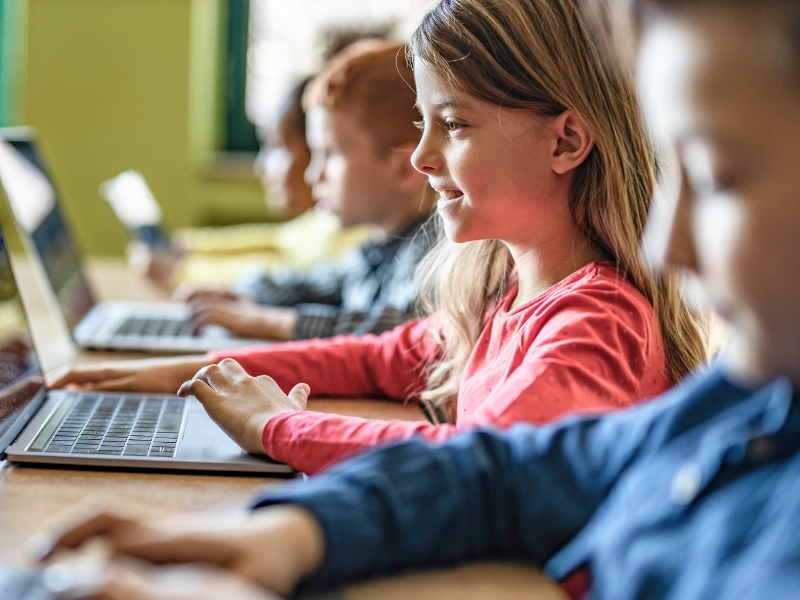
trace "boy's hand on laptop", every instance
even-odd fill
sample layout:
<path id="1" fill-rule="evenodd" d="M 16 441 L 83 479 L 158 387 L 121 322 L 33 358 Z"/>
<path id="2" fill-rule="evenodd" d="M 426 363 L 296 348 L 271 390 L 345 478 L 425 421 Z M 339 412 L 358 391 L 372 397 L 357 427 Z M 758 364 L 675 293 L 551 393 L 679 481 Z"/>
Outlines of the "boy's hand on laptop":
<path id="1" fill-rule="evenodd" d="M 227 288 L 219 287 L 201 287 L 182 285 L 177 288 L 173 295 L 173 300 L 180 302 L 192 302 L 204 300 L 226 300 L 233 301 L 246 299 L 246 297 L 232 292 Z"/>
<path id="2" fill-rule="evenodd" d="M 238 600 L 279 600 L 279 597 L 248 581 L 229 572 L 210 565 L 152 566 L 130 559 L 118 559 L 111 562 L 93 581 L 79 582 L 65 589 L 56 597 L 77 600 L 215 600 L 231 598 Z"/>
<path id="3" fill-rule="evenodd" d="M 132 272 L 151 281 L 164 291 L 170 293 L 174 288 L 180 264 L 187 252 L 178 246 L 172 245 L 167 250 L 155 250 L 147 244 L 137 241 L 129 243 L 127 250 L 128 267 Z"/>
<path id="4" fill-rule="evenodd" d="M 207 366 L 198 371 L 191 380 L 182 384 L 177 394 L 184 397 L 192 395 L 201 402 L 209 415 L 223 431 L 245 450 L 253 454 L 265 454 L 261 436 L 268 421 L 277 414 L 305 410 L 310 389 L 307 384 L 299 383 L 286 396 L 273 379 L 267 376 L 252 377 L 234 359 L 224 359 L 220 363 Z"/>
<path id="5" fill-rule="evenodd" d="M 293 339 L 293 331 L 297 316 L 297 312 L 294 308 L 284 307 L 261 306 L 248 300 L 231 301 L 227 300 L 202 300 L 191 303 L 192 311 L 191 323 L 197 331 L 208 325 L 218 325 L 223 327 L 240 337 L 279 341 L 288 341 Z"/>
<path id="6" fill-rule="evenodd" d="M 29 545 L 40 560 L 45 560 L 62 551 L 76 549 L 89 540 L 100 539 L 106 542 L 113 556 L 133 558 L 155 564 L 203 563 L 205 571 L 195 573 L 199 579 L 193 583 L 185 582 L 183 590 L 193 589 L 195 594 L 179 594 L 173 589 L 171 595 L 163 577 L 159 582 L 159 575 L 176 576 L 179 572 L 168 573 L 160 569 L 140 571 L 143 566 L 133 568 L 141 574 L 146 572 L 155 578 L 148 577 L 146 581 L 124 567 L 121 572 L 113 568 L 100 588 L 108 593 L 89 597 L 130 599 L 147 598 L 178 600 L 193 598 L 266 598 L 271 597 L 238 578 L 249 580 L 274 593 L 289 595 L 300 580 L 318 568 L 322 561 L 324 549 L 324 535 L 315 517 L 304 509 L 289 504 L 260 510 L 248 516 L 240 515 L 221 516 L 195 515 L 190 518 L 172 519 L 155 522 L 126 516 L 119 512 L 92 507 L 87 514 L 87 505 L 79 505 L 68 519 L 70 524 L 56 532 L 40 532 L 31 539 Z M 201 593 L 200 580 L 207 588 L 209 593 Z M 238 587 L 248 594 L 232 593 Z"/>
<path id="7" fill-rule="evenodd" d="M 51 389 L 65 388 L 86 391 L 123 391 L 174 394 L 176 389 L 199 369 L 209 364 L 213 364 L 213 360 L 204 356 L 190 356 L 188 357 L 161 358 L 112 362 L 65 367 L 48 376 L 47 383 Z"/>

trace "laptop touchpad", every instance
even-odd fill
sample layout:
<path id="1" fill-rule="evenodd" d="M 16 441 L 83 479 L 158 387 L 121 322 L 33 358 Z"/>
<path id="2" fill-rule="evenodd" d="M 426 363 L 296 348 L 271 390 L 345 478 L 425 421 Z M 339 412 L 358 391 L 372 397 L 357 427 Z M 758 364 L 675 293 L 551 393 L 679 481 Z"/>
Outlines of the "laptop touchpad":
<path id="1" fill-rule="evenodd" d="M 201 404 L 195 398 L 190 398 L 188 401 L 186 422 L 180 442 L 177 447 L 176 457 L 188 460 L 218 460 L 228 458 L 238 458 L 247 454 L 216 425 L 207 414 Z"/>

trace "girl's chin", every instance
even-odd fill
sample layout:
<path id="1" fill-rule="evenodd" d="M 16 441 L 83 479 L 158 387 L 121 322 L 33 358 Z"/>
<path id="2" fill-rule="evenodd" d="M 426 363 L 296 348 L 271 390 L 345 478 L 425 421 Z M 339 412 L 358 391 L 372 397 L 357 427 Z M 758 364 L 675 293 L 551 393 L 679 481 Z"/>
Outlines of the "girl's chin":
<path id="1" fill-rule="evenodd" d="M 487 238 L 481 236 L 477 236 L 464 227 L 464 223 L 444 218 L 443 221 L 445 234 L 450 241 L 457 243 L 464 243 Z"/>
<path id="2" fill-rule="evenodd" d="M 440 212 L 445 212 L 456 207 L 460 204 L 464 197 L 463 194 L 454 198 L 447 198 L 439 197 L 437 204 L 437 210 Z"/>

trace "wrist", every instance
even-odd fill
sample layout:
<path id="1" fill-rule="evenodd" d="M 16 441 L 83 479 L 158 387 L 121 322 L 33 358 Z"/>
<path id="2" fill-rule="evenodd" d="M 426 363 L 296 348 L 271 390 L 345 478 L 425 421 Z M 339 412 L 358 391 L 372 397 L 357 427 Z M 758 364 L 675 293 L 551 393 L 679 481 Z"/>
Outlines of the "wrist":
<path id="1" fill-rule="evenodd" d="M 298 315 L 297 309 L 288 307 L 284 308 L 275 308 L 275 317 L 273 338 L 280 341 L 290 341 L 294 339 L 294 330 Z"/>
<path id="2" fill-rule="evenodd" d="M 301 580 L 312 574 L 319 569 L 323 562 L 326 544 L 323 529 L 313 513 L 304 508 L 289 504 L 283 504 L 256 511 L 251 519 L 255 522 L 255 529 L 262 532 L 263 537 L 259 546 L 277 549 L 276 545 L 281 546 L 275 556 L 281 561 L 280 570 L 282 580 L 276 591 L 285 594 L 291 593 Z"/>
<path id="3" fill-rule="evenodd" d="M 306 509 L 296 505 L 285 505 L 280 508 L 286 513 L 286 527 L 287 539 L 291 541 L 290 555 L 295 566 L 294 571 L 297 582 L 317 571 L 323 562 L 325 547 L 325 540 L 323 530 L 315 515 Z"/>

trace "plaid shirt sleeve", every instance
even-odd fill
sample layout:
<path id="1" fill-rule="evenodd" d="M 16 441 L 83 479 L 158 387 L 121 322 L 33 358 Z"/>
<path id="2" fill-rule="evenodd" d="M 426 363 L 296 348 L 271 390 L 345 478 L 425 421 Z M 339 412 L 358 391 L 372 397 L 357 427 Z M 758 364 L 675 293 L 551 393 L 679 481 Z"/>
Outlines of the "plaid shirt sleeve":
<path id="1" fill-rule="evenodd" d="M 395 307 L 387 305 L 379 306 L 379 310 L 366 313 L 359 311 L 346 311 L 339 307 L 319 304 L 303 304 L 296 307 L 298 314 L 294 329 L 294 340 L 330 337 L 346 334 L 355 334 L 362 335 L 366 333 L 379 334 L 390 330 L 414 316 L 408 311 L 403 311 Z"/>
<path id="2" fill-rule="evenodd" d="M 358 335 L 383 333 L 418 315 L 417 308 L 418 289 L 413 275 L 418 263 L 432 245 L 434 237 L 424 230 L 422 220 L 413 224 L 385 245 L 362 249 L 362 259 L 359 265 L 351 264 L 351 271 L 342 281 L 342 304 L 338 306 L 324 306 L 318 303 L 297 304 L 298 316 L 294 329 L 294 339 L 305 339 L 350 334 Z"/>
<path id="3" fill-rule="evenodd" d="M 273 306 L 295 306 L 301 304 L 316 304 L 334 306 L 342 304 L 342 289 L 345 280 L 354 268 L 358 268 L 358 257 L 351 253 L 338 261 L 321 263 L 305 272 L 300 272 L 293 270 L 281 270 L 269 275 L 260 274 L 242 281 L 236 286 L 235 291 L 253 296 L 259 304 Z"/>
<path id="4" fill-rule="evenodd" d="M 369 242 L 336 262 L 321 263 L 304 273 L 293 271 L 282 271 L 266 276 L 262 274 L 240 283 L 236 288 L 237 292 L 251 294 L 260 304 L 275 306 L 294 306 L 298 313 L 293 335 L 295 340 L 331 337 L 344 334 L 381 334 L 418 315 L 415 310 L 418 291 L 413 276 L 418 262 L 431 247 L 435 240 L 435 235 L 425 230 L 426 217 L 411 223 L 383 243 Z"/>

